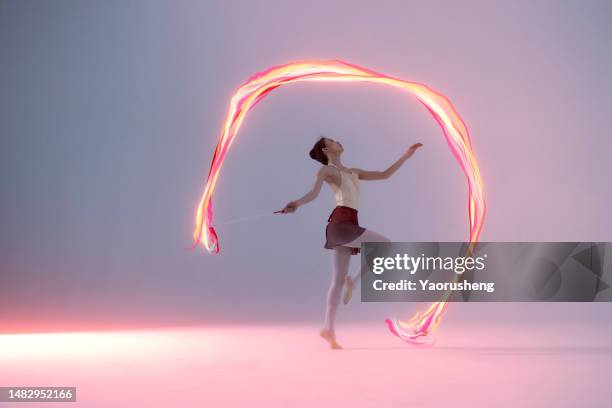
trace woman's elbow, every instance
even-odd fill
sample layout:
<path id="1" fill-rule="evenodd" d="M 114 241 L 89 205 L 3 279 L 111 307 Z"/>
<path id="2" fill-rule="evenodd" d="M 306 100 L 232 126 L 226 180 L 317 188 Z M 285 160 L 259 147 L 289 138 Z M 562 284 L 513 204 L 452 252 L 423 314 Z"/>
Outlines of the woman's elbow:
<path id="1" fill-rule="evenodd" d="M 311 192 L 310 190 L 308 197 L 309 197 L 309 201 L 313 201 L 314 200 L 318 197 L 319 193 L 319 191 L 317 190 L 312 190 Z"/>

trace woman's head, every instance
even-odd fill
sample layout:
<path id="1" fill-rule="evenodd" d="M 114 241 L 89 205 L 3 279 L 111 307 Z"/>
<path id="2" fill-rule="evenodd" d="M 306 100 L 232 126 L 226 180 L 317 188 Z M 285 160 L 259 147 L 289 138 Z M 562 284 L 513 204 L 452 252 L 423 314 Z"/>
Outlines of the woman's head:
<path id="1" fill-rule="evenodd" d="M 343 148 L 341 143 L 327 137 L 321 136 L 320 138 L 314 145 L 310 152 L 310 157 L 315 160 L 320 162 L 325 165 L 329 164 L 329 159 L 330 155 L 339 155 L 343 152 Z"/>

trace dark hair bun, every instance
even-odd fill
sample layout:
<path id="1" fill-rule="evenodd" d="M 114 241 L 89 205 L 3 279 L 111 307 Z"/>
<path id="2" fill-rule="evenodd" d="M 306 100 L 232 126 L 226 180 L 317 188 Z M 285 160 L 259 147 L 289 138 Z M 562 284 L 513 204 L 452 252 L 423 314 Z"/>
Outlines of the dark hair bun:
<path id="1" fill-rule="evenodd" d="M 309 154 L 311 158 L 323 164 L 323 165 L 327 165 L 328 163 L 328 159 L 322 149 L 326 147 L 325 142 L 325 137 L 321 137 L 314 145 Z"/>

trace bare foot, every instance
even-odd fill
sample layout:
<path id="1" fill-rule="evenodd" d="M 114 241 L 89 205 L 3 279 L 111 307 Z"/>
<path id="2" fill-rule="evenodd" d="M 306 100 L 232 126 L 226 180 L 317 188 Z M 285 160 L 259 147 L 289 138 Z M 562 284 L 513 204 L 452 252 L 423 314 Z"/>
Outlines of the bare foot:
<path id="1" fill-rule="evenodd" d="M 327 341 L 330 345 L 330 348 L 335 349 L 342 349 L 342 348 L 336 341 L 335 337 L 329 330 L 323 329 L 320 332 L 321 337 Z"/>
<path id="2" fill-rule="evenodd" d="M 345 277 L 345 289 L 344 293 L 343 302 L 344 304 L 348 304 L 352 296 L 352 293 L 354 285 L 352 278 L 348 275 L 346 276 Z"/>

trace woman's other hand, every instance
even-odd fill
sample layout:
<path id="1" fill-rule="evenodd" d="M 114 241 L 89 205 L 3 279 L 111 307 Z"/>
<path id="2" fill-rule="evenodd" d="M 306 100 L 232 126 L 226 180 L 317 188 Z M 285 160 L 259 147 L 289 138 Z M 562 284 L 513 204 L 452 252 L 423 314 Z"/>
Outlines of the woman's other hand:
<path id="1" fill-rule="evenodd" d="M 421 143 L 416 143 L 413 145 L 406 151 L 405 156 L 407 158 L 411 157 L 417 149 L 423 146 L 423 144 Z"/>

